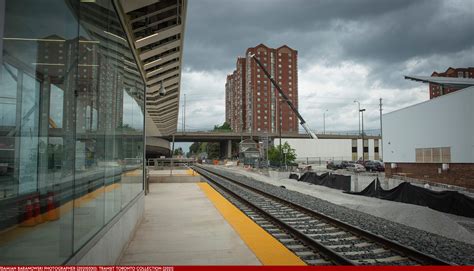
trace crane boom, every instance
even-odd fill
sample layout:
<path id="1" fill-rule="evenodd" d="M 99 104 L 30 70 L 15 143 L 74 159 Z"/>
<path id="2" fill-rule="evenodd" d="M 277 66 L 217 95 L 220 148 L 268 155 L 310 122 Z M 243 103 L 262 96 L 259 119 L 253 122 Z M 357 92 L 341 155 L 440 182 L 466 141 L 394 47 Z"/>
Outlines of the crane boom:
<path id="1" fill-rule="evenodd" d="M 305 130 L 311 137 L 313 139 L 317 139 L 317 137 L 314 132 L 311 131 L 308 126 L 306 122 L 296 108 L 291 101 L 282 90 L 279 85 L 278 85 L 274 79 L 265 68 L 259 60 L 259 59 L 255 57 L 255 54 L 249 54 L 249 57 L 253 58 L 257 64 L 258 64 L 265 74 L 267 76 L 283 98 L 292 110 L 296 115 L 300 121 L 300 123 Z"/>

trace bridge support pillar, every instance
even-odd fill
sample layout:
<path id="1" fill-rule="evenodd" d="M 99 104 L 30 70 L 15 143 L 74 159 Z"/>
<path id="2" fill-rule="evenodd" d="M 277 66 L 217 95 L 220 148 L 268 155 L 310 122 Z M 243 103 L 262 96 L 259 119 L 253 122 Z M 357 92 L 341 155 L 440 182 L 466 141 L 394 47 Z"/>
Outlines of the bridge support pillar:
<path id="1" fill-rule="evenodd" d="M 232 140 L 228 140 L 227 143 L 227 151 L 226 156 L 229 160 L 232 156 Z"/>
<path id="2" fill-rule="evenodd" d="M 230 159 L 232 156 L 232 140 L 228 139 L 230 140 L 222 141 L 220 143 L 220 157 L 224 158 L 225 159 Z"/>

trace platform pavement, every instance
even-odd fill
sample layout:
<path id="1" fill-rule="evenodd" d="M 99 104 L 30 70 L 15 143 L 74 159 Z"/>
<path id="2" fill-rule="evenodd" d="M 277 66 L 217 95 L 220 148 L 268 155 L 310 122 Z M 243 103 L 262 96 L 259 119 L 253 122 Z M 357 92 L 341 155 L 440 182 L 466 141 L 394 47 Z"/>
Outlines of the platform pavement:
<path id="1" fill-rule="evenodd" d="M 124 252 L 119 262 L 122 265 L 262 265 L 256 256 L 233 229 L 219 213 L 196 183 L 152 183 L 150 187 L 150 194 L 146 195 L 144 219 L 137 228 L 135 235 Z"/>

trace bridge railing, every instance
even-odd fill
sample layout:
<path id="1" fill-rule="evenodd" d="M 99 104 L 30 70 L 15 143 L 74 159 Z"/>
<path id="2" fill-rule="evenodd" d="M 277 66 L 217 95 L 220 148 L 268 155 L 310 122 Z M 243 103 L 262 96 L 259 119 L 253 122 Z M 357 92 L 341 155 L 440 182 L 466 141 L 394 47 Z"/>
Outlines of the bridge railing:
<path id="1" fill-rule="evenodd" d="M 202 129 L 188 129 L 188 128 L 184 130 L 182 129 L 178 129 L 176 133 L 235 133 L 231 130 L 218 130 L 208 129 L 210 130 Z"/>
<path id="2" fill-rule="evenodd" d="M 241 133 L 240 131 L 224 130 L 202 129 L 197 129 L 193 128 L 193 129 L 186 128 L 185 130 L 179 128 L 176 133 L 213 133 L 232 133 L 237 134 Z M 324 135 L 355 136 L 359 135 L 359 131 L 324 131 L 326 132 L 317 131 L 316 134 L 320 135 Z M 369 129 L 364 131 L 364 135 L 369 136 L 380 136 L 380 129 Z M 254 135 L 259 136 L 269 134 L 274 135 L 278 135 L 278 133 L 272 133 L 258 132 L 254 131 Z M 300 129 L 299 134 L 302 135 L 307 135 L 306 131 Z M 250 133 L 244 130 L 243 134 L 248 134 Z M 287 133 L 283 133 L 284 136 Z"/>
<path id="3" fill-rule="evenodd" d="M 174 157 L 176 158 L 151 158 L 147 160 L 147 165 L 149 168 L 156 169 L 168 169 L 174 167 L 178 168 L 179 167 L 185 167 L 193 165 L 197 162 L 195 158 L 178 158 Z"/>

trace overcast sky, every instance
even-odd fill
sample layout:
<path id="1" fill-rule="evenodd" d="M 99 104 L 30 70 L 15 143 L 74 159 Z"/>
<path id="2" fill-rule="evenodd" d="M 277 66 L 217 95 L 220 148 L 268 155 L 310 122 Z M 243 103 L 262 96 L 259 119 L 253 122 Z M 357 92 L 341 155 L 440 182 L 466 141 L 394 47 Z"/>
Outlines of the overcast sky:
<path id="1" fill-rule="evenodd" d="M 309 0 L 189 0 L 188 5 L 184 50 L 184 64 L 181 93 L 187 96 L 186 123 L 187 129 L 210 128 L 214 125 L 223 123 L 225 119 L 224 95 L 226 75 L 234 70 L 237 56 L 243 56 L 246 49 L 262 43 L 275 48 L 285 44 L 298 51 L 299 95 L 299 109 L 311 128 L 320 132 L 323 127 L 323 113 L 326 109 L 326 131 L 358 130 L 357 104 L 353 103 L 356 98 L 366 110 L 364 120 L 366 129 L 379 129 L 379 98 L 383 99 L 385 113 L 429 99 L 427 85 L 405 80 L 404 75 L 429 75 L 434 71 L 444 71 L 449 67 L 463 67 L 474 66 L 474 0 L 329 0 L 325 1 Z M 180 106 L 179 128 L 181 128 L 182 114 Z"/>

